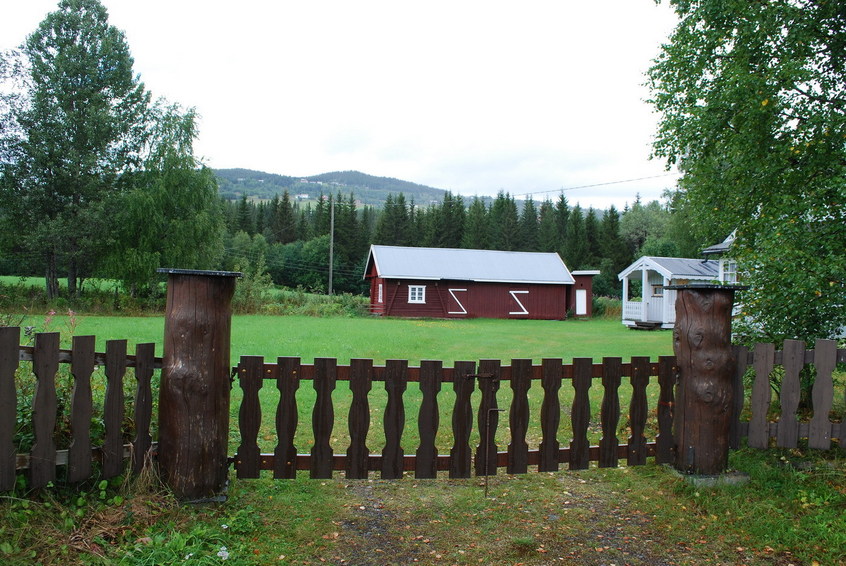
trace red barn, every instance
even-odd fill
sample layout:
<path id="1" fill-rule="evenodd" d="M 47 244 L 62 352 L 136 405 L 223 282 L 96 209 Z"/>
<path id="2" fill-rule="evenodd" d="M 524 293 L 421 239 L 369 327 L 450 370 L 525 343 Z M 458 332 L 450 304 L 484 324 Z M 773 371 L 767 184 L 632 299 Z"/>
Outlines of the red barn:
<path id="1" fill-rule="evenodd" d="M 568 311 L 579 307 L 577 314 L 590 315 L 590 300 L 583 300 L 591 295 L 592 271 L 575 280 L 557 253 L 547 253 L 460 249 L 405 247 L 372 245 L 363 277 L 370 280 L 370 303 L 373 314 L 390 316 L 446 318 L 470 318 L 474 317 L 559 320 L 565 318 Z M 579 300 L 576 299 L 575 286 L 579 286 Z"/>

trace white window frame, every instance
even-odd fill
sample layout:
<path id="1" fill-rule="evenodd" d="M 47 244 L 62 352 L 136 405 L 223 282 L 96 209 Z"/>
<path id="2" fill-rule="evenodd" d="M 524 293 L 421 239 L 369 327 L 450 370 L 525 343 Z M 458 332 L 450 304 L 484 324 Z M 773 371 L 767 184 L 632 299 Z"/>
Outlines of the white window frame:
<path id="1" fill-rule="evenodd" d="M 426 304 L 426 285 L 408 285 L 408 304 Z"/>
<path id="2" fill-rule="evenodd" d="M 378 286 L 377 297 L 377 301 L 379 304 L 383 303 L 383 284 L 379 282 Z"/>
<path id="3" fill-rule="evenodd" d="M 517 296 L 517 294 L 523 294 L 528 295 L 530 291 L 526 290 L 519 290 L 515 291 L 508 291 L 517 304 L 522 310 L 509 312 L 510 315 L 528 315 L 529 313 L 527 309 Z"/>

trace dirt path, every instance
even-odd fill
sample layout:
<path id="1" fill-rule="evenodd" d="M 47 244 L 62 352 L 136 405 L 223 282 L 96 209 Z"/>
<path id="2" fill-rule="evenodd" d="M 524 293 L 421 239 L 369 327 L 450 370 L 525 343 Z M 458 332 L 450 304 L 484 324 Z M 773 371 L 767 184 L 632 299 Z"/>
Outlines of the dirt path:
<path id="1" fill-rule="evenodd" d="M 720 547 L 719 541 L 712 541 L 715 550 L 710 555 L 694 532 L 689 543 L 670 543 L 654 519 L 604 482 L 589 481 L 576 474 L 560 473 L 549 479 L 554 483 L 542 491 L 534 491 L 517 477 L 498 477 L 491 480 L 490 498 L 484 498 L 481 480 L 439 480 L 435 483 L 373 480 L 347 483 L 347 491 L 352 501 L 347 518 L 339 522 L 338 540 L 331 553 L 321 558 L 322 563 L 349 565 L 461 564 L 528 565 L 553 564 L 656 566 L 765 564 L 802 566 L 781 557 L 750 556 L 741 549 Z"/>

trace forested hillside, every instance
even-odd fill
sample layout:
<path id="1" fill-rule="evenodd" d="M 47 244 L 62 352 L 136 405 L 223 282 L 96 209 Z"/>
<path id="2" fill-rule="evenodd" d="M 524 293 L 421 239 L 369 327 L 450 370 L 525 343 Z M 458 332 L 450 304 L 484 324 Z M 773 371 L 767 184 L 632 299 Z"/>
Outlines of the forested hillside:
<path id="1" fill-rule="evenodd" d="M 447 191 L 393 178 L 372 176 L 356 171 L 332 172 L 306 177 L 293 177 L 237 168 L 235 169 L 217 169 L 213 171 L 218 180 L 220 193 L 224 199 L 235 200 L 245 196 L 252 199 L 269 200 L 287 190 L 292 197 L 299 195 L 307 195 L 307 199 L 316 200 L 320 194 L 327 194 L 339 191 L 345 193 L 354 192 L 358 200 L 363 204 L 382 205 L 389 194 L 404 193 L 408 199 L 420 204 L 428 204 L 440 201 Z"/>

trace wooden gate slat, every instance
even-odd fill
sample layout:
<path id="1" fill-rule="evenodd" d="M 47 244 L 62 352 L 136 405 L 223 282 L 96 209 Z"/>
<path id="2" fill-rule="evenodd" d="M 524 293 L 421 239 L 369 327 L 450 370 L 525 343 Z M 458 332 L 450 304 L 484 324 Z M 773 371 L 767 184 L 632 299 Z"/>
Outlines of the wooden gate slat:
<path id="1" fill-rule="evenodd" d="M 648 385 L 650 369 L 649 357 L 632 357 L 632 373 L 631 382 L 633 391 L 630 407 L 631 437 L 629 439 L 627 461 L 628 465 L 642 465 L 646 463 L 647 451 L 646 439 L 644 435 L 646 420 L 648 412 L 646 389 Z"/>
<path id="2" fill-rule="evenodd" d="M 349 429 L 351 442 L 347 451 L 346 472 L 346 477 L 350 479 L 368 479 L 368 467 L 369 449 L 366 445 L 366 439 L 370 426 L 370 412 L 368 396 L 372 386 L 373 361 L 369 359 L 351 359 L 350 364 L 350 388 L 352 392 L 352 399 L 349 412 Z"/>
<path id="3" fill-rule="evenodd" d="M 152 443 L 150 429 L 152 414 L 152 396 L 151 381 L 154 369 L 155 355 L 155 343 L 150 343 L 136 345 L 136 358 L 135 373 L 137 384 L 134 412 L 134 416 L 136 428 L 136 434 L 133 446 L 133 463 L 132 467 L 133 473 L 137 474 L 141 472 L 149 458 L 149 453 Z"/>
<path id="4" fill-rule="evenodd" d="M 544 395 L 541 408 L 542 441 L 540 447 L 538 472 L 559 471 L 559 462 L 558 458 L 560 446 L 557 436 L 560 425 L 560 407 L 559 392 L 562 381 L 562 359 L 542 359 L 542 386 L 544 390 Z"/>
<path id="5" fill-rule="evenodd" d="M 759 343 L 754 346 L 753 355 L 753 366 L 755 374 L 751 394 L 751 414 L 749 426 L 748 445 L 753 448 L 766 449 L 769 445 L 769 431 L 768 414 L 772 397 L 770 378 L 774 365 L 775 345 L 770 343 Z"/>
<path id="6" fill-rule="evenodd" d="M 748 367 L 748 347 L 737 345 L 733 347 L 733 354 L 735 357 L 735 370 L 732 381 L 732 403 L 731 408 L 732 412 L 729 427 L 729 449 L 738 449 L 740 446 L 740 418 L 743 408 L 745 395 L 744 388 L 743 377 Z"/>
<path id="7" fill-rule="evenodd" d="M 20 327 L 0 327 L 0 492 L 14 490 L 16 478 L 16 448 L 14 444 L 14 437 L 16 422 L 17 396 L 14 377 L 19 364 L 19 349 Z"/>
<path id="8" fill-rule="evenodd" d="M 508 446 L 508 455 L 507 474 L 520 474 L 528 472 L 528 457 L 529 447 L 526 439 L 529 421 L 529 409 L 528 392 L 531 385 L 532 359 L 513 359 L 512 364 L 511 387 L 513 394 L 509 417 L 509 421 L 511 432 L 511 441 Z"/>
<path id="9" fill-rule="evenodd" d="M 475 453 L 475 472 L 477 476 L 486 475 L 497 475 L 497 455 L 498 451 L 495 437 L 498 426 L 499 414 L 496 395 L 500 384 L 500 378 L 501 364 L 500 360 L 481 360 L 479 366 L 479 374 L 486 377 L 479 377 L 479 387 L 482 394 L 477 417 L 477 423 L 480 435 L 480 442 Z"/>
<path id="10" fill-rule="evenodd" d="M 405 410 L 403 402 L 403 395 L 407 387 L 407 376 L 408 360 L 387 360 L 385 370 L 385 387 L 388 397 L 384 415 L 384 429 L 386 442 L 382 455 L 381 479 L 397 479 L 402 477 L 403 469 L 404 451 L 401 445 L 401 440 L 405 422 Z"/>
<path id="11" fill-rule="evenodd" d="M 34 442 L 31 453 L 30 464 L 30 475 L 31 487 L 36 489 L 44 487 L 50 482 L 56 480 L 56 449 L 53 438 L 55 428 L 57 408 L 56 382 L 59 360 L 59 333 L 42 333 L 36 335 L 33 356 L 33 370 L 37 379 L 33 403 L 33 416 Z"/>
<path id="12" fill-rule="evenodd" d="M 127 365 L 127 340 L 108 340 L 106 344 L 106 371 L 107 383 L 104 406 L 105 435 L 103 449 L 103 477 L 107 479 L 120 475 L 124 470 L 123 447 L 123 435 L 122 426 L 124 418 L 124 406 L 123 383 Z"/>
<path id="13" fill-rule="evenodd" d="M 622 372 L 622 359 L 618 357 L 604 357 L 603 362 L 603 370 L 602 383 L 604 390 L 601 408 L 601 419 L 602 437 L 599 444 L 599 467 L 617 467 L 619 462 L 618 451 L 619 441 L 617 435 L 617 429 L 621 413 L 619 397 L 619 388 L 621 384 Z"/>
<path id="14" fill-rule="evenodd" d="M 674 356 L 660 356 L 658 367 L 659 398 L 657 410 L 658 432 L 656 439 L 656 464 L 670 463 L 674 461 L 673 449 L 674 445 L 672 433 L 674 402 L 674 388 L 676 380 L 676 361 Z"/>
<path id="15" fill-rule="evenodd" d="M 437 478 L 437 449 L 435 441 L 439 425 L 439 409 L 437 397 L 441 389 L 442 379 L 442 361 L 423 360 L 420 367 L 420 386 L 422 397 L 421 407 L 418 419 L 418 429 L 420 444 L 416 452 L 415 478 Z"/>
<path id="16" fill-rule="evenodd" d="M 314 363 L 315 371 L 313 386 L 316 391 L 316 399 L 313 411 L 312 420 L 315 442 L 311 451 L 312 458 L 311 463 L 310 477 L 314 479 L 331 479 L 333 468 L 333 453 L 330 441 L 331 435 L 334 425 L 334 408 L 331 396 L 335 388 L 337 373 L 337 360 L 333 358 L 317 358 Z"/>
<path id="17" fill-rule="evenodd" d="M 832 430 L 829 413 L 833 404 L 834 391 L 832 374 L 836 366 L 837 346 L 836 342 L 832 340 L 817 340 L 814 349 L 814 363 L 816 370 L 816 375 L 812 392 L 812 403 L 814 412 L 809 426 L 809 448 L 827 450 L 831 447 L 831 434 Z"/>
<path id="18" fill-rule="evenodd" d="M 275 447 L 273 473 L 275 478 L 295 479 L 297 470 L 297 451 L 294 440 L 298 423 L 298 412 L 296 394 L 300 384 L 301 360 L 297 357 L 278 357 L 277 362 L 279 369 L 277 380 L 277 388 L 280 394 L 276 415 L 277 446 Z"/>
<path id="19" fill-rule="evenodd" d="M 455 393 L 455 404 L 452 419 L 452 423 L 454 442 L 450 452 L 449 478 L 469 478 L 471 474 L 471 450 L 469 442 L 472 426 L 472 415 L 471 397 L 475 384 L 472 376 L 475 372 L 475 362 L 456 361 L 454 365 L 454 378 L 453 385 Z"/>
<path id="20" fill-rule="evenodd" d="M 571 415 L 573 438 L 570 444 L 569 469 L 587 469 L 589 465 L 589 449 L 590 445 L 587 434 L 591 415 L 590 410 L 589 389 L 592 383 L 592 358 L 573 358 L 573 369 L 574 375 L 573 380 L 574 394 Z"/>
<path id="21" fill-rule="evenodd" d="M 260 450 L 258 444 L 258 437 L 262 416 L 259 392 L 263 385 L 264 375 L 264 358 L 260 356 L 241 356 L 238 369 L 239 383 L 243 394 L 239 414 L 239 427 L 241 442 L 237 449 L 235 463 L 237 478 L 260 478 Z"/>
<path id="22" fill-rule="evenodd" d="M 783 357 L 784 377 L 782 381 L 780 392 L 781 404 L 781 414 L 778 422 L 777 441 L 777 446 L 785 448 L 794 448 L 798 445 L 799 427 L 796 414 L 800 399 L 800 373 L 804 365 L 805 345 L 803 341 L 795 340 L 785 340 L 783 350 Z"/>
<path id="23" fill-rule="evenodd" d="M 72 342 L 72 352 L 71 373 L 74 380 L 74 384 L 71 405 L 70 427 L 71 437 L 68 454 L 68 481 L 72 483 L 83 481 L 91 476 L 92 468 L 90 428 L 93 408 L 91 378 L 95 365 L 95 336 L 74 336 Z"/>

